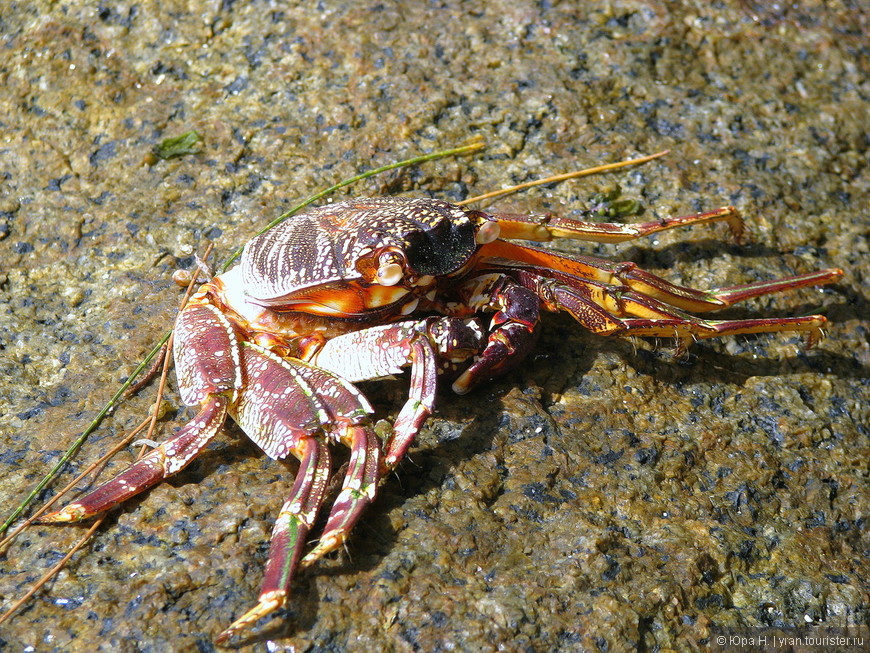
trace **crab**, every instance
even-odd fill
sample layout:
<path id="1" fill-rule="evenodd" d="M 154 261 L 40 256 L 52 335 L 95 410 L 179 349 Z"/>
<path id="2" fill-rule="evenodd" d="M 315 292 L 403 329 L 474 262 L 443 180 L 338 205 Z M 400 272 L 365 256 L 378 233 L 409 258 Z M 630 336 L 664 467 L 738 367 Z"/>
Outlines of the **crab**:
<path id="1" fill-rule="evenodd" d="M 591 223 L 548 214 L 482 213 L 439 200 L 390 197 L 348 200 L 303 213 L 248 242 L 239 265 L 201 285 L 178 316 L 175 326 L 175 362 L 181 399 L 200 411 L 188 424 L 122 473 L 60 510 L 43 517 L 42 522 L 78 522 L 117 505 L 183 469 L 218 435 L 228 415 L 272 459 L 295 457 L 300 463 L 293 487 L 276 520 L 258 602 L 217 637 L 221 644 L 287 604 L 294 574 L 341 546 L 389 472 L 402 460 L 434 406 L 439 378 L 448 380 L 460 395 L 514 367 L 533 348 L 541 311 L 567 312 L 589 331 L 602 335 L 675 338 L 677 356 L 694 340 L 737 334 L 791 331 L 806 333 L 808 348 L 819 340 L 827 320 L 822 315 L 712 321 L 692 315 L 721 309 L 747 299 L 791 289 L 837 282 L 843 271 L 829 269 L 773 280 L 703 291 L 675 284 L 629 263 L 557 252 L 508 240 L 543 241 L 564 238 L 612 244 L 687 225 L 726 222 L 737 240 L 744 236 L 744 221 L 733 207 L 637 224 Z M 397 375 L 410 367 L 410 392 L 390 429 L 376 429 L 371 405 L 353 383 Z M 350 449 L 349 463 L 316 545 L 306 553 L 307 538 L 326 499 L 332 470 L 330 444 L 341 444 Z"/>

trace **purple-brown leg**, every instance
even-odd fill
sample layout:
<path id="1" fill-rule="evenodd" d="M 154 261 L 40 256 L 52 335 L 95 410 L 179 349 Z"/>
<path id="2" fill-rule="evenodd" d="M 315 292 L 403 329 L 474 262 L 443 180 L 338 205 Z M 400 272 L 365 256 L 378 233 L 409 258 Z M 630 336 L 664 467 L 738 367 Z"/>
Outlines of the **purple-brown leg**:
<path id="1" fill-rule="evenodd" d="M 67 522 L 81 520 L 108 509 L 141 492 L 182 469 L 193 460 L 218 433 L 228 412 L 236 389 L 241 383 L 238 361 L 238 346 L 232 329 L 225 317 L 203 298 L 199 293 L 180 314 L 176 323 L 176 363 L 183 398 L 187 404 L 202 404 L 201 412 L 173 437 L 167 440 L 119 475 L 59 511 L 42 516 L 41 522 Z"/>
<path id="2" fill-rule="evenodd" d="M 220 395 L 210 395 L 198 415 L 174 436 L 161 444 L 126 470 L 81 498 L 67 505 L 59 511 L 43 515 L 39 521 L 45 523 L 80 521 L 117 505 L 179 471 L 195 458 L 220 430 L 227 415 L 227 399 Z"/>
<path id="3" fill-rule="evenodd" d="M 455 364 L 463 362 L 485 347 L 483 330 L 476 320 L 466 320 L 450 317 L 426 319 L 421 325 L 421 334 L 412 340 L 409 362 L 412 366 L 410 396 L 396 420 L 393 433 L 385 447 L 386 453 L 382 475 L 395 468 L 404 457 L 421 427 L 434 408 L 438 374 L 440 370 L 450 370 Z"/>
<path id="4" fill-rule="evenodd" d="M 344 543 L 363 511 L 374 499 L 380 482 L 381 454 L 380 443 L 377 436 L 369 426 L 347 425 L 340 436 L 341 441 L 351 448 L 351 456 L 341 491 L 334 502 L 319 542 L 300 562 L 301 569 L 309 566 L 328 553 L 336 549 Z"/>
<path id="5" fill-rule="evenodd" d="M 293 453 L 300 459 L 300 466 L 290 496 L 282 507 L 273 528 L 268 559 L 264 572 L 264 577 L 257 605 L 249 610 L 216 638 L 216 643 L 221 644 L 240 631 L 249 627 L 261 618 L 286 605 L 289 594 L 289 588 L 298 566 L 302 551 L 323 499 L 330 472 L 330 460 L 329 449 L 325 442 L 317 438 L 304 437 L 297 444 Z"/>
<path id="6" fill-rule="evenodd" d="M 386 444 L 386 453 L 384 461 L 384 475 L 401 461 L 425 421 L 434 409 L 437 384 L 438 360 L 432 345 L 426 337 L 421 335 L 413 340 L 410 353 L 411 375 L 409 398 L 405 403 L 395 421 L 392 435 Z"/>
<path id="7" fill-rule="evenodd" d="M 351 384 L 331 373 L 296 359 L 284 359 L 258 345 L 246 342 L 241 346 L 241 360 L 246 383 L 233 410 L 233 417 L 249 437 L 269 456 L 277 459 L 292 455 L 301 461 L 292 492 L 280 512 L 273 529 L 268 559 L 257 604 L 238 619 L 218 637 L 217 642 L 221 643 L 287 604 L 292 580 L 299 567 L 307 536 L 314 523 L 325 494 L 330 472 L 330 458 L 326 437 L 338 439 L 348 431 L 360 431 L 367 440 L 366 455 L 373 460 L 376 468 L 380 452 L 379 443 L 367 420 L 372 408 Z M 352 448 L 351 467 L 359 457 L 356 440 L 347 442 Z M 365 503 L 354 508 L 349 530 Z"/>

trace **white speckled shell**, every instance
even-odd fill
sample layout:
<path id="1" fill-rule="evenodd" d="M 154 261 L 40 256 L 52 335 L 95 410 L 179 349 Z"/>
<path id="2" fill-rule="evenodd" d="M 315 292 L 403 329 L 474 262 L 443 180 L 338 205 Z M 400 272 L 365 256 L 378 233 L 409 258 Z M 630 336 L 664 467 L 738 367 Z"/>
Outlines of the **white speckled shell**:
<path id="1" fill-rule="evenodd" d="M 409 267 L 418 274 L 445 275 L 461 267 L 475 251 L 475 225 L 465 210 L 440 200 L 397 198 L 372 198 L 352 200 L 322 207 L 293 217 L 271 230 L 255 238 L 246 247 L 240 263 L 247 295 L 266 305 L 304 294 L 314 288 L 363 279 L 356 263 L 361 259 L 384 247 L 396 247 L 405 253 Z"/>

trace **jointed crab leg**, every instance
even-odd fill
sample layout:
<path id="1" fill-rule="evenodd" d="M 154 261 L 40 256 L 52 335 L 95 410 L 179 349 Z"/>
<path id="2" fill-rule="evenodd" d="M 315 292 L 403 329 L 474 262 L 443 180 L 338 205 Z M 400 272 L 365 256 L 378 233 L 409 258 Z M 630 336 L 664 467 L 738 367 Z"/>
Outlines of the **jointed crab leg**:
<path id="1" fill-rule="evenodd" d="M 387 443 L 384 464 L 384 472 L 394 469 L 405 454 L 425 421 L 434 409 L 437 382 L 438 362 L 435 351 L 428 339 L 421 335 L 412 342 L 410 355 L 411 369 L 410 396 L 395 421 L 393 434 Z"/>
<path id="2" fill-rule="evenodd" d="M 766 281 L 762 281 L 722 288 L 710 291 L 710 294 L 714 296 L 726 306 L 752 298 L 802 287 L 822 285 L 837 282 L 843 275 L 843 271 L 839 269 L 824 269 L 818 271 Z"/>
<path id="3" fill-rule="evenodd" d="M 561 272 L 580 279 L 612 285 L 626 286 L 665 302 L 693 311 L 715 310 L 726 305 L 722 300 L 710 293 L 674 284 L 641 269 L 632 262 L 616 263 L 595 257 L 578 255 L 569 256 L 528 246 L 498 240 L 481 248 L 481 267 L 487 267 L 535 268 L 545 275 L 554 276 Z"/>
<path id="4" fill-rule="evenodd" d="M 681 353 L 692 340 L 728 335 L 789 331 L 809 332 L 807 347 L 812 347 L 819 338 L 826 319 L 819 315 L 800 317 L 747 319 L 737 320 L 705 320 L 683 312 L 678 301 L 670 305 L 647 294 L 637 292 L 629 287 L 605 284 L 576 278 L 566 274 L 538 268 L 528 268 L 520 270 L 512 270 L 511 275 L 523 286 L 532 289 L 541 296 L 548 310 L 564 310 L 570 313 L 588 330 L 604 335 L 634 335 L 654 337 L 672 337 L 678 339 L 677 354 Z M 833 269 L 778 280 L 748 284 L 709 292 L 722 302 L 721 308 L 749 298 L 793 288 L 834 282 L 842 276 L 842 271 Z"/>
<path id="5" fill-rule="evenodd" d="M 181 344 L 176 348 L 176 362 L 179 376 L 186 381 L 182 389 L 182 396 L 187 404 L 202 404 L 201 412 L 176 435 L 162 444 L 122 473 L 82 498 L 58 511 L 41 517 L 42 522 L 64 522 L 81 520 L 105 510 L 150 487 L 166 477 L 179 471 L 189 464 L 218 433 L 226 417 L 236 390 L 241 385 L 236 338 L 226 317 L 205 300 L 203 293 L 197 293 L 176 321 L 176 334 Z M 192 355 L 191 348 L 184 345 L 189 334 L 201 334 L 210 347 L 210 355 L 196 358 Z"/>
<path id="6" fill-rule="evenodd" d="M 76 501 L 67 505 L 59 511 L 44 515 L 39 521 L 43 523 L 79 521 L 100 513 L 153 486 L 168 476 L 176 473 L 190 463 L 219 432 L 226 418 L 228 401 L 222 395 L 210 395 L 197 416 L 172 438 L 164 442 L 122 473 Z"/>
<path id="7" fill-rule="evenodd" d="M 427 322 L 410 321 L 366 329 L 333 338 L 314 357 L 313 362 L 320 367 L 340 373 L 351 381 L 384 377 L 400 374 L 403 368 L 411 364 L 411 380 L 409 396 L 393 425 L 393 432 L 385 446 L 386 456 L 382 463 L 383 467 L 380 471 L 382 477 L 398 463 L 422 425 L 433 410 L 437 384 L 438 361 L 426 330 Z"/>
<path id="8" fill-rule="evenodd" d="M 606 309 L 582 294 L 569 287 L 557 287 L 554 292 L 558 308 L 567 311 L 586 328 L 601 335 L 610 335 L 675 338 L 678 342 L 675 355 L 680 355 L 693 340 L 729 335 L 791 331 L 809 332 L 807 346 L 811 347 L 816 343 L 827 320 L 824 316 L 816 315 L 804 317 L 768 318 L 736 320 L 707 320 L 684 314 L 679 310 L 662 305 L 650 298 L 631 292 L 626 292 L 618 297 L 618 309 L 612 310 Z M 644 317 L 631 317 L 640 314 Z"/>
<path id="9" fill-rule="evenodd" d="M 325 436 L 338 438 L 352 449 L 350 468 L 343 489 L 333 507 L 321 544 L 312 553 L 317 557 L 342 544 L 362 510 L 373 498 L 378 484 L 381 454 L 379 441 L 367 419 L 372 407 L 350 383 L 330 372 L 297 359 L 285 359 L 249 341 L 238 341 L 232 326 L 212 304 L 207 291 L 197 294 L 177 318 L 176 331 L 185 336 L 176 352 L 178 375 L 185 383 L 181 393 L 185 401 L 203 403 L 200 413 L 174 437 L 168 440 L 124 472 L 85 497 L 46 517 L 44 521 L 77 521 L 107 509 L 186 466 L 217 433 L 229 413 L 249 436 L 269 457 L 282 458 L 292 454 L 302 462 L 294 487 L 280 514 L 274 530 L 264 581 L 258 604 L 221 635 L 221 641 L 284 605 L 309 532 L 324 496 L 330 470 L 330 459 Z M 185 343 L 209 344 L 209 348 L 194 355 Z"/>
<path id="10" fill-rule="evenodd" d="M 341 491 L 335 501 L 318 545 L 304 557 L 300 564 L 301 568 L 307 567 L 328 553 L 336 549 L 344 542 L 366 506 L 374 499 L 380 480 L 381 451 L 378 437 L 370 427 L 348 426 L 341 438 L 344 443 L 351 448 L 351 457 Z"/>
<path id="11" fill-rule="evenodd" d="M 374 499 L 378 485 L 381 452 L 377 436 L 369 426 L 346 424 L 340 439 L 351 448 L 351 457 L 341 492 L 336 499 L 318 545 L 300 561 L 301 551 L 322 499 L 329 471 L 329 454 L 324 442 L 305 437 L 301 443 L 307 446 L 291 495 L 282 509 L 274 528 L 268 561 L 258 603 L 219 635 L 215 642 L 220 644 L 286 604 L 292 579 L 298 568 L 305 568 L 323 556 L 339 547 L 346 539 L 365 507 Z"/>
<path id="12" fill-rule="evenodd" d="M 636 292 L 687 311 L 702 312 L 717 310 L 751 298 L 807 286 L 821 285 L 835 282 L 842 277 L 842 270 L 830 269 L 778 279 L 705 291 L 675 284 L 642 269 L 632 262 L 616 263 L 590 256 L 569 256 L 538 248 L 500 241 L 483 246 L 481 268 L 533 269 L 542 276 L 553 278 L 573 278 L 583 283 L 589 281 L 610 286 L 625 286 Z"/>
<path id="13" fill-rule="evenodd" d="M 511 214 L 503 213 L 487 214 L 498 222 L 501 238 L 518 239 L 546 242 L 558 238 L 565 238 L 602 243 L 615 243 L 634 239 L 665 230 L 687 225 L 723 221 L 728 223 L 734 237 L 739 242 L 744 236 L 744 222 L 738 211 L 731 205 L 714 210 L 688 215 L 665 218 L 661 220 L 630 224 L 623 224 L 588 222 L 547 214 Z"/>
<path id="14" fill-rule="evenodd" d="M 299 565 L 306 538 L 322 503 L 330 470 L 330 459 L 325 440 L 326 434 L 338 439 L 351 448 L 351 459 L 344 490 L 335 501 L 319 548 L 325 553 L 344 540 L 364 507 L 375 495 L 380 456 L 380 443 L 368 422 L 369 404 L 351 384 L 326 370 L 297 359 L 283 358 L 255 344 L 243 341 L 241 358 L 247 385 L 234 409 L 234 418 L 246 433 L 269 456 L 279 459 L 291 454 L 302 461 L 294 487 L 275 525 L 264 579 L 257 605 L 248 611 L 219 636 L 218 642 L 226 641 L 234 634 L 286 604 L 292 579 Z"/>
<path id="15" fill-rule="evenodd" d="M 288 589 L 298 566 L 308 533 L 312 527 L 325 492 L 330 470 L 330 458 L 328 446 L 322 440 L 312 437 L 303 437 L 299 442 L 294 453 L 300 460 L 300 465 L 291 494 L 281 509 L 273 529 L 269 555 L 264 574 L 264 578 L 257 604 L 236 621 L 216 638 L 217 643 L 225 642 L 235 633 L 252 625 L 261 618 L 282 607 L 286 604 L 289 593 Z"/>

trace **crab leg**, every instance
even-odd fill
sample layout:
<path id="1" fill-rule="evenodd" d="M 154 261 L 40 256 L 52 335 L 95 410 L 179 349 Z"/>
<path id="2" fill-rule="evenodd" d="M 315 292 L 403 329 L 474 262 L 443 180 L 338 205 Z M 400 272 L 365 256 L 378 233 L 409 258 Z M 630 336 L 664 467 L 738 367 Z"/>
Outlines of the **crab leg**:
<path id="1" fill-rule="evenodd" d="M 709 292 L 726 306 L 752 298 L 778 292 L 809 286 L 823 285 L 839 281 L 844 274 L 842 270 L 834 268 L 821 270 L 809 273 L 771 280 L 738 285 L 714 290 Z"/>
<path id="2" fill-rule="evenodd" d="M 184 402 L 190 405 L 202 404 L 201 411 L 177 434 L 160 445 L 125 471 L 88 494 L 60 510 L 41 517 L 42 522 L 65 522 L 81 520 L 110 508 L 179 471 L 189 464 L 218 433 L 224 421 L 241 381 L 236 337 L 229 322 L 205 297 L 204 293 L 198 293 L 180 314 L 176 323 L 177 346 L 175 356 Z M 190 342 L 203 345 L 207 355 L 199 355 Z"/>
<path id="3" fill-rule="evenodd" d="M 722 309 L 752 298 L 800 288 L 834 283 L 842 277 L 843 271 L 839 269 L 827 269 L 804 274 L 704 291 L 685 286 L 675 285 L 653 274 L 637 268 L 633 263 L 612 264 L 613 274 L 603 274 L 594 279 L 584 278 L 560 270 L 536 266 L 497 265 L 493 267 L 506 271 L 513 276 L 527 274 L 538 277 L 558 280 L 572 287 L 597 288 L 598 295 L 607 288 L 612 292 L 615 287 L 629 288 L 637 294 L 685 311 L 706 312 Z"/>
<path id="4" fill-rule="evenodd" d="M 675 338 L 678 342 L 675 355 L 679 356 L 693 340 L 729 335 L 791 331 L 808 332 L 807 347 L 811 348 L 817 343 L 827 321 L 824 316 L 817 315 L 802 317 L 767 318 L 736 320 L 704 320 L 691 316 L 681 317 L 679 311 L 656 307 L 650 299 L 633 293 L 626 293 L 618 298 L 621 304 L 619 311 L 615 314 L 567 288 L 561 288 L 556 291 L 559 307 L 569 312 L 586 328 L 601 335 L 609 335 Z M 627 317 L 637 313 L 658 314 L 663 317 Z"/>
<path id="5" fill-rule="evenodd" d="M 257 604 L 234 622 L 215 639 L 220 645 L 238 632 L 249 627 L 261 618 L 286 605 L 289 593 L 288 588 L 297 569 L 307 535 L 313 525 L 324 495 L 330 471 L 330 456 L 326 443 L 316 438 L 302 437 L 293 452 L 300 460 L 300 465 L 293 488 L 289 497 L 282 507 L 274 526 L 270 546 L 270 551 L 264 574 L 264 578 Z"/>
<path id="6" fill-rule="evenodd" d="M 379 439 L 370 426 L 356 426 L 348 425 L 341 436 L 341 441 L 351 448 L 351 457 L 342 488 L 333 505 L 322 535 L 318 544 L 301 560 L 300 567 L 306 568 L 328 553 L 334 550 L 343 544 L 365 508 L 374 500 L 380 480 L 381 454 Z"/>
<path id="7" fill-rule="evenodd" d="M 559 269 L 529 266 L 493 259 L 480 267 L 491 271 L 468 281 L 463 291 L 467 305 L 475 310 L 495 310 L 487 347 L 477 359 L 453 384 L 454 391 L 462 395 L 482 381 L 508 370 L 523 358 L 533 343 L 539 304 L 551 312 L 566 311 L 588 330 L 601 335 L 671 337 L 677 340 L 675 356 L 681 355 L 693 340 L 729 335 L 788 331 L 807 332 L 807 348 L 814 346 L 820 338 L 826 319 L 822 316 L 725 320 L 704 320 L 681 310 L 687 306 L 709 311 L 754 297 L 783 290 L 833 282 L 841 277 L 841 270 L 827 270 L 771 281 L 735 286 L 707 292 L 671 285 L 654 275 L 628 267 L 628 279 L 612 275 L 613 283 L 579 277 Z M 641 292 L 627 282 L 641 280 L 646 282 Z M 719 303 L 694 301 L 697 296 L 713 297 Z M 579 263 L 565 257 L 557 257 L 573 263 Z M 665 292 L 654 292 L 656 288 L 666 288 Z"/>
<path id="8" fill-rule="evenodd" d="M 676 285 L 640 269 L 633 263 L 615 263 L 595 257 L 579 255 L 569 256 L 537 248 L 499 240 L 483 246 L 481 250 L 481 268 L 503 269 L 507 267 L 524 268 L 533 268 L 548 276 L 556 276 L 561 272 L 580 279 L 612 285 L 625 285 L 669 303 L 677 304 L 686 310 L 712 310 L 726 306 L 721 300 L 709 293 L 686 287 Z"/>
<path id="9" fill-rule="evenodd" d="M 793 289 L 836 282 L 844 275 L 841 269 L 829 269 L 773 280 L 735 286 L 709 291 L 704 291 L 674 284 L 640 268 L 632 262 L 615 263 L 589 256 L 566 256 L 549 251 L 502 241 L 496 241 L 483 247 L 481 251 L 485 257 L 481 263 L 481 268 L 503 269 L 508 268 L 533 269 L 541 275 L 553 278 L 562 278 L 561 272 L 575 278 L 609 285 L 626 286 L 637 292 L 687 311 L 704 312 L 720 309 L 750 298 Z"/>
<path id="10" fill-rule="evenodd" d="M 294 365 L 300 366 L 305 379 L 316 389 L 316 397 L 321 400 L 328 415 L 327 432 L 352 450 L 342 488 L 332 507 L 318 545 L 301 560 L 300 568 L 306 567 L 344 542 L 366 506 L 374 499 L 379 482 L 382 456 L 381 443 L 368 420 L 368 413 L 372 413 L 372 408 L 358 390 L 345 379 L 327 370 L 297 361 L 293 361 Z"/>
<path id="11" fill-rule="evenodd" d="M 220 395 L 210 395 L 197 416 L 172 438 L 164 442 L 126 470 L 86 495 L 58 511 L 42 516 L 39 521 L 43 523 L 79 521 L 106 510 L 151 487 L 170 475 L 179 471 L 192 461 L 217 434 L 224 422 L 227 414 L 227 399 Z"/>
<path id="12" fill-rule="evenodd" d="M 532 289 L 541 296 L 547 309 L 552 311 L 565 310 L 590 331 L 603 335 L 635 335 L 649 337 L 672 337 L 678 339 L 677 354 L 681 354 L 692 340 L 728 335 L 789 331 L 808 332 L 807 347 L 816 345 L 827 319 L 819 315 L 800 317 L 746 319 L 740 320 L 706 320 L 690 315 L 675 307 L 624 286 L 612 286 L 570 277 L 562 274 L 543 274 L 536 270 L 515 270 L 512 276 L 525 287 Z M 815 273 L 778 282 L 732 287 L 721 293 L 730 303 L 780 289 L 828 282 L 839 278 L 838 271 L 828 271 L 828 275 Z"/>
<path id="13" fill-rule="evenodd" d="M 350 383 L 334 374 L 297 359 L 283 358 L 256 344 L 243 341 L 241 349 L 241 362 L 246 383 L 231 413 L 245 433 L 269 456 L 277 459 L 292 455 L 301 461 L 292 492 L 281 510 L 273 530 L 269 554 L 258 603 L 238 619 L 218 637 L 218 642 L 222 642 L 287 604 L 292 580 L 299 566 L 307 535 L 313 525 L 325 494 L 330 472 L 330 457 L 326 441 L 326 435 L 333 435 L 352 446 L 351 469 L 358 458 L 358 440 L 365 444 L 365 460 L 372 459 L 376 470 L 380 453 L 378 440 L 367 421 L 371 406 Z M 367 502 L 357 502 L 349 520 L 348 531 Z M 333 508 L 333 514 L 344 506 L 341 495 Z M 335 520 L 331 517 L 327 527 L 327 533 Z"/>
<path id="14" fill-rule="evenodd" d="M 597 223 L 581 221 L 549 214 L 520 214 L 498 213 L 487 215 L 497 221 L 500 228 L 500 238 L 519 239 L 546 242 L 558 238 L 565 238 L 602 243 L 614 243 L 635 239 L 665 230 L 688 225 L 723 221 L 727 222 L 735 239 L 739 242 L 744 236 L 744 222 L 738 211 L 733 206 L 727 206 L 715 210 L 682 216 L 665 218 L 658 221 L 630 224 Z"/>
<path id="15" fill-rule="evenodd" d="M 394 424 L 393 434 L 387 443 L 385 461 L 384 459 L 385 472 L 394 469 L 403 458 L 423 424 L 434 409 L 437 381 L 438 364 L 435 351 L 427 338 L 419 337 L 413 341 L 409 358 L 412 366 L 409 398 L 401 410 Z"/>

